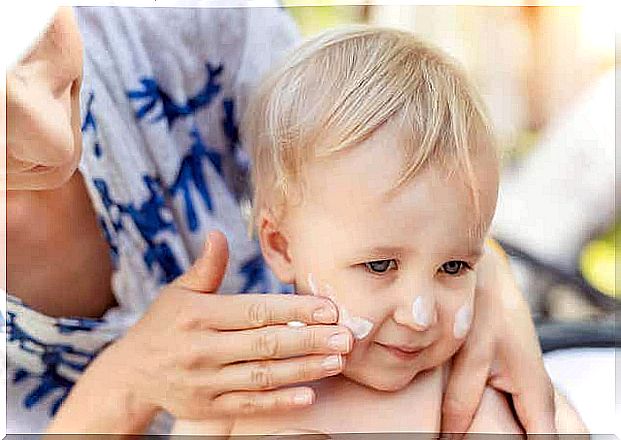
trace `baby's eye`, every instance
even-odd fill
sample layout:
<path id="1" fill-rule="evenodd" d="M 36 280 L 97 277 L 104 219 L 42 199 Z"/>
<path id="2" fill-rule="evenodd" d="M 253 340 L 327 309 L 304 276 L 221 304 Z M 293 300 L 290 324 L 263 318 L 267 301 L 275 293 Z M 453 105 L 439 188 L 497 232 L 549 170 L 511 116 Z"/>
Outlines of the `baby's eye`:
<path id="1" fill-rule="evenodd" d="M 397 269 L 396 260 L 392 259 L 388 260 L 378 260 L 365 263 L 364 264 L 367 269 L 373 273 L 382 274 L 392 269 Z"/>
<path id="2" fill-rule="evenodd" d="M 463 270 L 469 270 L 470 266 L 466 262 L 457 260 L 453 260 L 443 264 L 441 267 L 441 271 L 449 275 L 457 275 Z"/>

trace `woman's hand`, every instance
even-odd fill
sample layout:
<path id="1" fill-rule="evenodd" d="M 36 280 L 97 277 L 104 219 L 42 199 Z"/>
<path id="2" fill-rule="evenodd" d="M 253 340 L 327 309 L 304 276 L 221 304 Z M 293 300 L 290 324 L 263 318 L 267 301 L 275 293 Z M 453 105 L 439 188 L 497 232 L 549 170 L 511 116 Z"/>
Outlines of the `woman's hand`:
<path id="1" fill-rule="evenodd" d="M 520 422 L 528 433 L 556 433 L 555 418 L 554 390 L 544 366 L 541 351 L 528 306 L 517 287 L 507 260 L 500 249 L 487 249 L 477 268 L 477 285 L 474 322 L 466 341 L 454 358 L 452 370 L 443 404 L 442 431 L 460 433 L 466 432 L 477 409 L 486 384 L 510 394 Z M 491 247 L 498 246 L 492 243 Z"/>
<path id="2" fill-rule="evenodd" d="M 350 351 L 353 341 L 348 329 L 334 325 L 338 317 L 334 304 L 325 298 L 309 296 L 255 294 L 237 295 L 211 295 L 221 283 L 228 257 L 226 240 L 221 233 L 211 233 L 204 253 L 186 273 L 165 288 L 146 314 L 126 335 L 103 352 L 86 371 L 60 410 L 49 432 L 138 432 L 146 427 L 158 409 L 164 409 L 178 418 L 194 419 L 305 407 L 314 402 L 312 388 L 302 386 L 278 389 L 283 386 L 310 381 L 340 373 L 344 364 L 340 355 Z M 81 414 L 88 410 L 88 401 L 105 401 L 112 396 L 118 396 L 117 415 L 112 410 L 107 424 L 101 410 L 92 414 L 92 423 L 88 424 Z M 286 325 L 289 321 L 301 321 L 310 325 L 293 329 Z M 336 366 L 328 367 L 325 363 L 328 354 L 336 355 Z M 335 335 L 343 336 L 339 345 L 329 346 Z M 124 419 L 133 419 L 133 425 L 124 420 L 120 429 L 115 423 Z"/>

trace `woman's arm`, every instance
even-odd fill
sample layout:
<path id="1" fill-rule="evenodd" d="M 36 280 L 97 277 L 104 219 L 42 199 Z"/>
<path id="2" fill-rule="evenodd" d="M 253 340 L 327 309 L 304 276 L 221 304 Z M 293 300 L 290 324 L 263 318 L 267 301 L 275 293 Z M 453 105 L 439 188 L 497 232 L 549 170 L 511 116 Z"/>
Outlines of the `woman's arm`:
<path id="1" fill-rule="evenodd" d="M 464 432 L 470 424 L 486 385 L 510 395 L 521 425 L 530 433 L 552 433 L 566 426 L 580 426 L 580 420 L 567 402 L 555 397 L 555 390 L 545 369 L 536 331 L 527 304 L 515 281 L 507 257 L 497 243 L 490 241 L 487 246 L 494 251 L 486 253 L 477 268 L 477 285 L 474 322 L 467 339 L 453 361 L 453 367 L 443 402 L 442 432 Z"/>
<path id="2" fill-rule="evenodd" d="M 47 430 L 48 434 L 71 433 L 106 433 L 139 434 L 144 432 L 153 419 L 157 412 L 156 406 L 138 398 L 132 387 L 130 378 L 116 373 L 124 370 L 123 365 L 118 364 L 128 359 L 113 345 L 101 353 L 92 363 L 76 383 L 71 392 L 57 413 Z"/>

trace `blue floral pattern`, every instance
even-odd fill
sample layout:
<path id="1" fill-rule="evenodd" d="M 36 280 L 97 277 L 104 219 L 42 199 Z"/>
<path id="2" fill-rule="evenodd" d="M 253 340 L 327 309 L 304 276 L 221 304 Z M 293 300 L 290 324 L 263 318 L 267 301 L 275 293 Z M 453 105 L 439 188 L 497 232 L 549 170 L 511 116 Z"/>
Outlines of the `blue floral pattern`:
<path id="1" fill-rule="evenodd" d="M 149 8 L 76 8 L 76 16 L 84 36 L 84 78 L 81 92 L 83 153 L 80 169 L 89 192 L 101 231 L 109 246 L 113 270 L 112 285 L 118 304 L 101 318 L 53 318 L 40 314 L 9 294 L 6 319 L 2 321 L 7 340 L 8 394 L 20 402 L 19 418 L 33 419 L 52 416 L 66 398 L 75 382 L 93 359 L 139 317 L 156 297 L 163 284 L 171 282 L 190 265 L 208 229 L 217 228 L 235 238 L 224 288 L 229 292 L 291 292 L 291 287 L 278 284 L 264 262 L 257 242 L 245 236 L 245 225 L 238 207 L 240 198 L 249 196 L 249 161 L 240 145 L 238 97 L 244 95 L 246 85 L 237 78 L 258 78 L 275 58 L 293 43 L 297 35 L 290 33 L 290 19 L 280 10 L 260 9 L 267 15 L 264 20 L 251 21 L 246 10 L 226 11 L 209 8 L 193 10 Z M 269 38 L 270 55 L 243 50 L 247 38 L 259 38 Z M 193 59 L 183 59 L 176 50 L 161 56 L 152 55 L 172 39 L 186 51 L 191 48 Z M 216 39 L 223 24 L 244 32 L 226 45 Z M 190 32 L 203 39 L 199 45 L 185 34 L 189 29 L 167 27 L 170 18 L 197 28 Z M 244 26 L 262 26 L 269 23 L 270 33 L 247 29 Z M 274 20 L 282 20 L 280 33 L 275 31 Z M 209 23 L 219 23 L 208 37 Z M 213 47 L 204 53 L 198 48 L 203 44 Z M 170 28 L 170 34 L 161 35 L 161 30 Z"/>
<path id="2" fill-rule="evenodd" d="M 7 338 L 7 344 L 16 344 L 21 350 L 34 356 L 39 359 L 39 371 L 29 370 L 22 368 L 16 369 L 11 380 L 15 384 L 34 378 L 33 386 L 30 392 L 26 395 L 23 403 L 26 408 L 31 408 L 56 391 L 60 391 L 60 395 L 55 396 L 49 410 L 50 417 L 54 414 L 73 386 L 75 377 L 81 373 L 103 347 L 92 351 L 79 349 L 69 343 L 51 343 L 47 341 L 43 341 L 32 335 L 20 324 L 20 317 L 24 315 L 15 311 L 26 310 L 24 305 L 16 299 L 9 297 L 8 302 L 13 306 L 13 310 L 8 310 L 6 326 Z M 101 324 L 102 320 L 77 318 L 60 318 L 54 324 L 59 334 L 64 335 L 76 332 L 92 332 Z M 31 310 L 27 310 L 30 315 L 35 313 Z"/>
<path id="3" fill-rule="evenodd" d="M 136 118 L 140 120 L 156 109 L 158 103 L 161 103 L 161 112 L 151 120 L 152 123 L 157 122 L 165 118 L 170 128 L 178 118 L 185 117 L 193 114 L 197 111 L 211 103 L 216 95 L 220 92 L 221 86 L 217 81 L 218 77 L 222 74 L 223 68 L 222 64 L 215 67 L 206 62 L 205 67 L 207 75 L 207 79 L 203 88 L 195 95 L 188 98 L 186 102 L 182 104 L 175 103 L 168 93 L 162 89 L 154 78 L 142 78 L 140 81 L 142 88 L 128 91 L 127 96 L 132 100 L 137 100 L 146 101 L 135 113 Z"/>

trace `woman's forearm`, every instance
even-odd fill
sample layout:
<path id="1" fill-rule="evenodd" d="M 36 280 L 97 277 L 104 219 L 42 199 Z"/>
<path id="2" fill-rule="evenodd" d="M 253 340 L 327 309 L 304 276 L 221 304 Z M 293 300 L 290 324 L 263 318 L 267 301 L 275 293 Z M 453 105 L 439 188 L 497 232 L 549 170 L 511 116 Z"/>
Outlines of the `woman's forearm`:
<path id="1" fill-rule="evenodd" d="M 108 347 L 93 363 L 84 373 L 60 408 L 54 419 L 47 430 L 48 434 L 72 433 L 133 434 L 139 434 L 145 431 L 157 413 L 157 408 L 139 401 L 131 390 L 130 381 L 123 377 L 118 370 L 113 373 L 108 370 L 118 363 L 111 351 L 115 347 Z M 103 357 L 108 357 L 108 359 L 99 359 Z"/>

